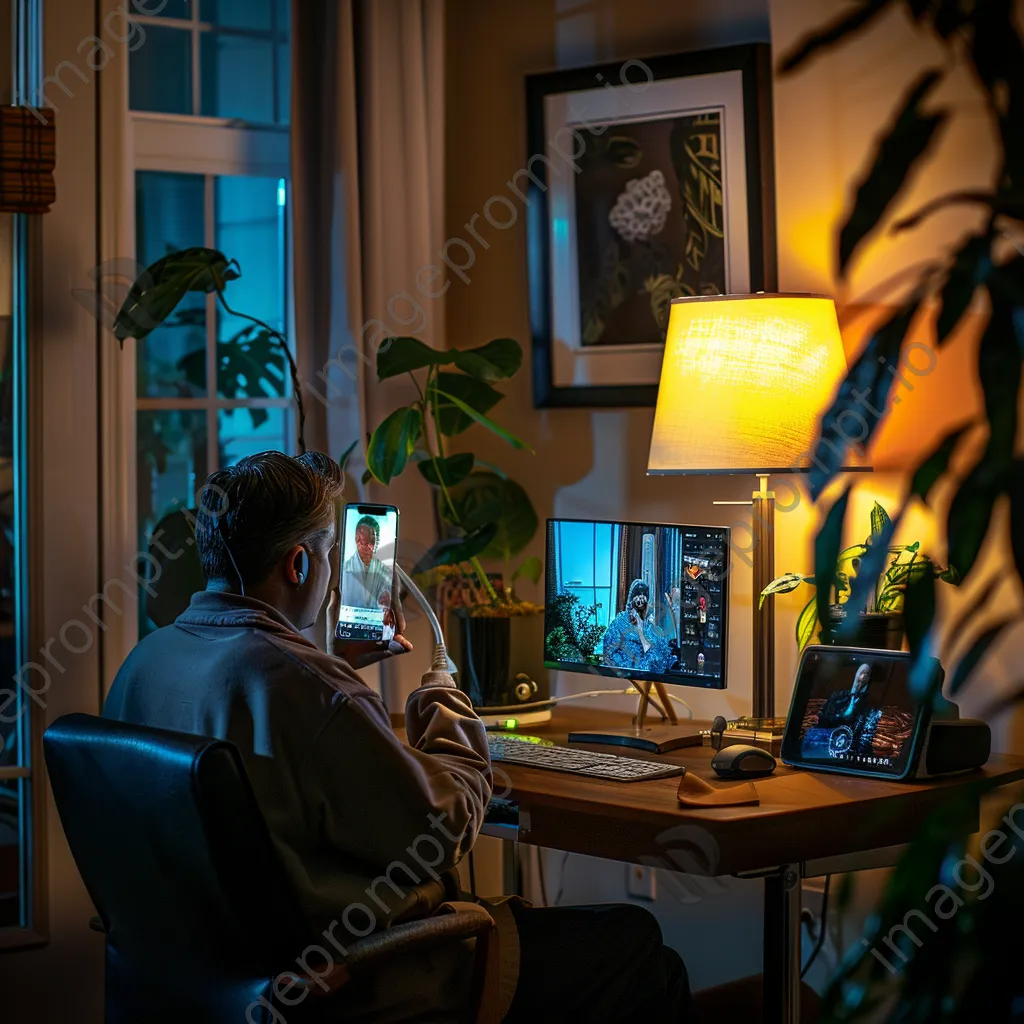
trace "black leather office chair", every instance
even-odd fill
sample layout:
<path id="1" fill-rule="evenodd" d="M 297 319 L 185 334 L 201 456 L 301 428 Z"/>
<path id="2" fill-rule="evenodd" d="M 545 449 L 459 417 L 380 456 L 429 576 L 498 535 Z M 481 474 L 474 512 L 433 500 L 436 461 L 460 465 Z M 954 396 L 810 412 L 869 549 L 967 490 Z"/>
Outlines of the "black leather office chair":
<path id="1" fill-rule="evenodd" d="M 76 713 L 59 719 L 44 734 L 44 752 L 59 814 L 75 860 L 100 919 L 93 925 L 106 933 L 106 1021 L 110 1024 L 157 1024 L 161 1022 L 277 1024 L 284 1017 L 289 1024 L 333 1018 L 346 981 L 392 957 L 414 949 L 476 937 L 478 973 L 467 1021 L 483 1012 L 484 966 L 494 923 L 482 908 L 461 903 L 454 912 L 396 925 L 353 944 L 345 961 L 334 966 L 326 981 L 330 995 L 296 970 L 296 985 L 309 987 L 310 997 L 284 1009 L 274 990 L 274 978 L 296 967 L 296 958 L 317 938 L 307 926 L 257 804 L 237 748 L 225 741 L 139 727 Z M 300 989 L 287 993 L 293 1003 Z"/>

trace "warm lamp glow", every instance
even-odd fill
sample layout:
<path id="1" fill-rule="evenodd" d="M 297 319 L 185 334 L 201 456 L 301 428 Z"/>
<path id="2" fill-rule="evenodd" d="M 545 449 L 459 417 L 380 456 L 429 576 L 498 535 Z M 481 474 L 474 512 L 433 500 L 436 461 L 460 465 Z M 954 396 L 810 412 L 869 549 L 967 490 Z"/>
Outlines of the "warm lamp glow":
<path id="1" fill-rule="evenodd" d="M 833 299 L 822 296 L 760 294 L 743 296 L 686 297 L 672 300 L 648 466 L 648 473 L 768 473 L 791 472 L 806 468 L 822 414 L 847 368 Z"/>

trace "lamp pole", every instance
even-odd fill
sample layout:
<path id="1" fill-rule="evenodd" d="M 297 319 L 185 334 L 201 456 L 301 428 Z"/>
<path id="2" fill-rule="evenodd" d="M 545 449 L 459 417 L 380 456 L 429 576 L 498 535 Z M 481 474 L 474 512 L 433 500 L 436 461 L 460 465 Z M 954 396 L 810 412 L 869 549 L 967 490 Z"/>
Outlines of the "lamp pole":
<path id="1" fill-rule="evenodd" d="M 775 578 L 774 565 L 774 533 L 775 493 L 768 489 L 768 474 L 758 474 L 759 488 L 751 495 L 752 525 L 751 531 L 753 563 L 752 606 L 752 716 L 758 718 L 775 718 L 775 628 L 774 601 L 768 600 L 759 608 L 760 593 Z M 747 505 L 747 501 L 714 501 L 716 505 Z"/>

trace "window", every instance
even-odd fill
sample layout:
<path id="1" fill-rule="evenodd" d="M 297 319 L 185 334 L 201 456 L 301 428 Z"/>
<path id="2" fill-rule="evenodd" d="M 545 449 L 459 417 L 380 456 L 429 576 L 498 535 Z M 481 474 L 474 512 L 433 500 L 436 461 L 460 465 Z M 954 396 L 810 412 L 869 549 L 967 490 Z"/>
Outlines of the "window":
<path id="1" fill-rule="evenodd" d="M 13 215 L 1 214 L 0 219 L 0 379 L 0 579 L 0 679 L 18 679 L 18 666 L 26 663 L 27 622 L 25 580 L 26 535 L 25 508 L 25 360 L 24 325 L 14 303 L 12 267 L 23 244 L 23 233 L 16 229 Z M 21 687 L 0 691 L 0 929 L 31 927 L 30 874 L 32 787 L 30 756 L 31 701 Z"/>
<path id="2" fill-rule="evenodd" d="M 229 283 L 224 296 L 229 306 L 291 337 L 289 278 L 289 0 L 148 0 L 136 5 L 138 26 L 146 38 L 130 55 L 127 92 L 134 131 L 134 235 L 136 264 L 147 267 L 170 251 L 196 246 L 214 247 L 238 262 L 241 276 Z M 197 491 L 208 474 L 254 452 L 271 448 L 292 452 L 295 445 L 294 407 L 288 365 L 277 347 L 251 320 L 229 314 L 213 295 L 190 293 L 169 320 L 134 347 L 133 410 L 123 429 L 135 431 L 134 481 L 126 481 L 136 498 L 128 521 L 133 552 L 147 552 L 153 528 L 169 513 L 194 506 Z M 124 635 L 122 658 L 136 639 L 156 627 L 146 610 L 146 581 L 139 588 L 138 632 Z"/>
<path id="3" fill-rule="evenodd" d="M 213 295 L 190 294 L 171 320 L 136 346 L 137 509 L 139 550 L 145 552 L 150 534 L 161 518 L 190 501 L 209 472 L 234 463 L 247 454 L 271 448 L 290 451 L 294 448 L 294 423 L 289 372 L 280 351 L 247 320 L 226 313 Z M 284 333 L 287 323 L 286 180 L 141 171 L 136 173 L 136 242 L 138 262 L 148 266 L 170 250 L 206 244 L 240 260 L 241 277 L 230 283 L 226 295 L 229 305 Z M 145 612 L 144 595 L 140 591 L 140 636 L 153 628 Z"/>
<path id="4" fill-rule="evenodd" d="M 131 52 L 129 103 L 134 111 L 237 119 L 250 124 L 287 125 L 290 99 L 289 6 L 286 0 L 150 0 L 137 4 L 136 11 L 152 11 L 157 16 L 139 16 L 134 19 L 145 34 L 145 42 Z"/>
<path id="5" fill-rule="evenodd" d="M 620 528 L 617 524 L 565 521 L 554 524 L 557 531 L 556 548 L 558 555 L 557 569 L 560 591 L 575 594 L 583 607 L 595 607 L 594 624 L 607 627 L 614 614 Z M 595 650 L 600 655 L 601 644 Z"/>

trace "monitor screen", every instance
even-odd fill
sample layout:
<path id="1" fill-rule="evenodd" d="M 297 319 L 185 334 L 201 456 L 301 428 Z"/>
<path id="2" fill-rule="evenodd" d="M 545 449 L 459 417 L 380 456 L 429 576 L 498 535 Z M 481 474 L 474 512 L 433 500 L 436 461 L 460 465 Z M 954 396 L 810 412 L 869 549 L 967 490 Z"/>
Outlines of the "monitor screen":
<path id="1" fill-rule="evenodd" d="M 797 686 L 802 697 L 802 709 L 793 708 L 801 717 L 797 743 L 793 752 L 800 763 L 873 770 L 884 774 L 901 775 L 905 769 L 917 718 L 917 709 L 908 684 L 909 659 L 890 652 L 850 651 L 807 648 L 802 662 Z"/>
<path id="2" fill-rule="evenodd" d="M 726 687 L 726 640 L 730 533 L 727 528 L 555 519 L 546 522 L 545 664 L 547 668 L 713 688 Z"/>

